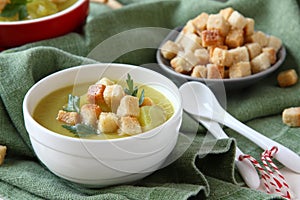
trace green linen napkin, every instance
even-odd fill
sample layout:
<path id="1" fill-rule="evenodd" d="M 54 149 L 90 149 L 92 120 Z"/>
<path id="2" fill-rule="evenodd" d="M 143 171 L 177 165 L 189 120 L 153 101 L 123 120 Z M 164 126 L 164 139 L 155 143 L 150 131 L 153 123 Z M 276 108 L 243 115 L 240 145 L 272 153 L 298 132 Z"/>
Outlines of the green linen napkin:
<path id="1" fill-rule="evenodd" d="M 287 49 L 287 58 L 281 68 L 265 80 L 256 83 L 252 86 L 241 91 L 228 92 L 226 98 L 226 106 L 229 112 L 245 123 L 269 137 L 283 144 L 296 152 L 300 154 L 299 135 L 299 129 L 286 127 L 281 121 L 281 113 L 284 108 L 292 106 L 300 106 L 300 84 L 287 88 L 277 87 L 276 76 L 280 70 L 295 68 L 299 74 L 300 58 L 298 51 L 300 43 L 297 39 L 300 32 L 300 19 L 299 2 L 294 0 L 262 0 L 231 0 L 224 2 L 209 0 L 197 0 L 183 1 L 167 0 L 163 1 L 153 0 L 123 0 L 124 7 L 118 10 L 110 10 L 107 6 L 91 3 L 90 15 L 81 33 L 71 33 L 61 37 L 29 44 L 0 53 L 0 144 L 8 146 L 8 153 L 4 163 L 0 168 L 0 197 L 7 199 L 207 199 L 211 200 L 222 199 L 280 199 L 280 197 L 249 189 L 243 183 L 233 164 L 236 144 L 245 152 L 258 158 L 262 150 L 248 140 L 229 129 L 224 129 L 233 138 L 215 141 L 211 139 L 207 141 L 207 131 L 184 114 L 181 134 L 175 151 L 187 150 L 177 160 L 170 165 L 135 183 L 98 189 L 88 189 L 58 178 L 41 165 L 34 154 L 24 125 L 22 113 L 22 103 L 24 95 L 33 84 L 42 78 L 56 71 L 82 64 L 101 62 L 119 62 L 140 65 L 159 71 L 155 59 L 155 52 L 160 42 L 170 29 L 183 24 L 189 19 L 194 17 L 202 12 L 215 13 L 222 8 L 230 6 L 238 10 L 244 15 L 255 19 L 257 29 L 281 38 Z M 133 34 L 134 40 L 130 37 L 126 33 Z M 112 52 L 120 57 L 111 57 Z"/>

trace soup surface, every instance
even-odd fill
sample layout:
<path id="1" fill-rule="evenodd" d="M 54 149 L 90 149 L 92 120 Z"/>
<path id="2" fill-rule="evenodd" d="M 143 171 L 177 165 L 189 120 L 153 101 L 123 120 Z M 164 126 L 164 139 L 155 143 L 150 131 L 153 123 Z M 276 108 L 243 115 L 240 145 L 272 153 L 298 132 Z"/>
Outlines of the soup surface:
<path id="1" fill-rule="evenodd" d="M 64 123 L 56 119 L 58 114 L 58 111 L 62 109 L 63 106 L 67 104 L 68 100 L 68 95 L 71 94 L 75 96 L 80 96 L 82 100 L 80 102 L 81 106 L 86 103 L 86 92 L 92 83 L 85 83 L 87 84 L 76 85 L 76 87 L 70 86 L 60 89 L 51 93 L 41 100 L 35 109 L 33 114 L 33 118 L 39 123 L 43 126 L 52 131 L 63 135 L 73 137 L 77 136 L 62 126 Z M 174 109 L 172 103 L 161 93 L 155 89 L 151 87 L 144 85 L 138 84 L 138 92 L 137 96 L 140 96 L 142 90 L 144 90 L 144 97 L 150 97 L 154 103 L 156 105 L 160 106 L 164 111 L 167 120 L 173 115 Z M 113 133 L 108 133 L 92 134 L 83 138 L 92 139 L 110 139 L 126 137 L 131 136 L 127 134 L 119 134 L 117 132 Z"/>
<path id="2" fill-rule="evenodd" d="M 23 0 L 2 0 L 4 1 L 2 4 L 0 0 L 0 21 L 17 21 L 24 20 L 35 19 L 43 17 L 57 13 L 69 7 L 74 4 L 77 0 L 29 0 L 31 1 Z"/>

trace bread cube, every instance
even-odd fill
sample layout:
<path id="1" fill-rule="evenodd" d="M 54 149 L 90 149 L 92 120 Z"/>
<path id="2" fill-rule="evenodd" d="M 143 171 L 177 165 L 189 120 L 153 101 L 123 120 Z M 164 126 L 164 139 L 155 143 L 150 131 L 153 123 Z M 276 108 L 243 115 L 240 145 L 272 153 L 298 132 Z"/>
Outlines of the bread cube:
<path id="1" fill-rule="evenodd" d="M 209 53 L 210 58 L 214 57 L 213 56 L 213 53 L 216 48 L 219 48 L 224 50 L 228 50 L 228 46 L 224 45 L 219 45 L 217 46 L 211 46 L 207 47 L 207 49 Z"/>
<path id="2" fill-rule="evenodd" d="M 235 48 L 243 45 L 244 43 L 244 33 L 242 29 L 231 29 L 228 33 L 227 37 L 226 35 L 225 44 L 230 48 Z"/>
<path id="3" fill-rule="evenodd" d="M 268 54 L 263 52 L 263 53 L 260 54 L 253 59 L 251 61 L 251 70 L 253 74 L 260 72 L 265 70 L 271 66 L 270 61 L 268 55 Z"/>
<path id="4" fill-rule="evenodd" d="M 59 110 L 56 120 L 66 123 L 70 125 L 74 125 L 80 122 L 80 117 L 79 113 L 75 112 L 68 112 L 63 110 Z"/>
<path id="5" fill-rule="evenodd" d="M 208 64 L 207 67 L 207 78 L 210 79 L 220 79 L 224 78 L 224 66 L 222 66 L 214 64 Z"/>
<path id="6" fill-rule="evenodd" d="M 277 80 L 280 87 L 288 87 L 293 85 L 297 83 L 298 81 L 298 76 L 295 70 L 293 69 L 288 69 L 290 70 L 286 70 L 279 73 L 277 77 Z"/>
<path id="7" fill-rule="evenodd" d="M 202 13 L 193 19 L 192 22 L 196 28 L 198 33 L 198 34 L 202 32 L 204 30 L 206 30 L 206 28 L 208 17 L 209 15 L 207 13 L 203 12 Z"/>
<path id="8" fill-rule="evenodd" d="M 220 30 L 206 30 L 202 31 L 201 40 L 202 38 L 202 45 L 203 47 L 214 46 L 218 46 L 223 45 L 224 41 L 224 36 L 223 38 L 219 31 Z"/>
<path id="9" fill-rule="evenodd" d="M 196 65 L 193 69 L 191 75 L 192 77 L 203 78 L 207 78 L 207 69 L 205 65 Z"/>
<path id="10" fill-rule="evenodd" d="M 267 46 L 269 47 L 273 47 L 276 51 L 276 52 L 280 49 L 282 45 L 282 41 L 281 39 L 271 35 L 271 36 L 268 37 L 268 42 Z"/>
<path id="11" fill-rule="evenodd" d="M 104 77 L 102 78 L 98 81 L 97 80 L 96 85 L 100 85 L 98 84 L 106 86 L 108 85 L 112 85 L 115 83 L 109 79 L 105 77 Z"/>
<path id="12" fill-rule="evenodd" d="M 232 49 L 228 50 L 229 54 L 231 54 L 232 59 L 232 63 L 246 62 L 249 61 L 249 54 L 247 48 L 244 46 L 240 47 L 239 47 Z"/>
<path id="13" fill-rule="evenodd" d="M 182 57 L 178 57 L 178 56 L 174 58 L 170 61 L 170 64 L 175 71 L 179 73 L 187 73 L 191 71 L 194 66 L 185 59 Z"/>
<path id="14" fill-rule="evenodd" d="M 138 134 L 142 132 L 142 129 L 140 124 L 137 118 L 135 117 L 127 116 L 123 116 L 125 117 L 121 117 L 120 122 L 120 126 L 118 131 L 120 133 L 118 134 L 125 135 L 123 134 L 132 135 Z"/>
<path id="15" fill-rule="evenodd" d="M 116 114 L 111 112 L 101 112 L 100 117 L 99 115 L 98 126 L 98 131 L 99 129 L 101 133 L 109 133 L 107 134 L 113 133 L 117 133 L 119 126 L 118 118 Z"/>
<path id="16" fill-rule="evenodd" d="M 192 20 L 189 20 L 185 25 L 182 30 L 182 32 L 186 34 L 186 33 L 190 33 L 194 34 L 197 33 L 197 29 L 194 24 Z"/>
<path id="17" fill-rule="evenodd" d="M 266 34 L 261 31 L 256 31 L 258 32 L 255 32 L 251 35 L 247 36 L 246 41 L 249 43 L 255 43 L 255 42 L 260 44 L 261 47 L 263 47 L 267 46 L 268 42 L 269 41 L 267 36 L 266 35 Z"/>
<path id="18" fill-rule="evenodd" d="M 0 165 L 2 165 L 4 161 L 4 159 L 6 155 L 7 147 L 2 145 L 0 145 Z"/>
<path id="19" fill-rule="evenodd" d="M 207 30 L 218 30 L 221 36 L 224 37 L 226 36 L 229 30 L 230 26 L 226 20 L 225 20 L 221 14 L 210 14 L 207 21 Z"/>
<path id="20" fill-rule="evenodd" d="M 251 75 L 251 66 L 250 62 L 238 62 L 240 63 L 236 63 L 232 65 L 229 69 L 229 78 L 240 78 L 245 77 Z"/>
<path id="21" fill-rule="evenodd" d="M 255 29 L 255 23 L 254 19 L 250 18 L 246 18 L 246 24 L 243 30 L 244 30 L 244 34 L 247 36 L 249 36 L 253 34 L 255 30 L 254 27 Z"/>
<path id="22" fill-rule="evenodd" d="M 249 54 L 250 60 L 257 56 L 258 55 L 262 52 L 262 48 L 259 43 L 249 43 L 245 44 L 245 45 L 247 49 Z"/>
<path id="23" fill-rule="evenodd" d="M 161 48 L 161 53 L 164 58 L 170 60 L 174 58 L 178 53 L 181 49 L 180 46 L 176 43 L 170 40 L 168 40 Z"/>
<path id="24" fill-rule="evenodd" d="M 229 20 L 228 19 L 233 12 L 235 10 L 231 7 L 226 7 L 228 8 L 221 9 L 219 12 L 219 14 L 221 14 L 225 20 Z"/>
<path id="25" fill-rule="evenodd" d="M 267 53 L 268 56 L 271 64 L 277 63 L 276 62 L 277 58 L 276 54 L 276 50 L 272 47 L 266 47 L 262 49 L 262 53 L 263 52 Z"/>
<path id="26" fill-rule="evenodd" d="M 194 54 L 198 59 L 198 64 L 201 65 L 205 65 L 209 63 L 209 59 L 210 57 L 207 49 L 203 48 L 199 49 L 196 49 L 194 53 Z"/>
<path id="27" fill-rule="evenodd" d="M 116 113 L 117 109 L 119 106 L 121 100 L 125 95 L 125 93 L 121 85 L 116 84 L 114 85 L 110 85 L 106 86 L 105 91 L 104 89 L 103 95 L 106 105 L 110 108 L 112 112 Z"/>
<path id="28" fill-rule="evenodd" d="M 95 127 L 96 127 L 97 121 L 99 116 L 101 112 L 101 108 L 98 105 L 94 104 L 85 104 L 81 107 L 80 112 L 81 122 L 88 125 Z"/>
<path id="29" fill-rule="evenodd" d="M 229 53 L 228 50 L 226 50 L 216 47 L 213 52 L 213 56 L 211 58 L 211 62 L 214 64 L 224 66 L 231 66 L 233 61 L 232 56 L 233 55 Z"/>
<path id="30" fill-rule="evenodd" d="M 245 17 L 240 13 L 237 11 L 233 11 L 229 18 L 228 19 L 229 24 L 233 27 L 239 29 L 243 29 L 247 23 L 247 21 Z"/>
<path id="31" fill-rule="evenodd" d="M 117 115 L 121 117 L 127 116 L 138 117 L 139 115 L 139 99 L 136 97 L 130 95 L 126 95 L 121 99 L 120 104 L 117 110 Z"/>
<path id="32" fill-rule="evenodd" d="M 188 51 L 189 52 L 184 52 L 184 53 L 179 55 L 173 59 L 172 59 L 170 63 L 174 70 L 180 73 L 189 73 L 192 69 L 193 67 L 199 63 L 199 60 L 192 52 Z"/>
<path id="33" fill-rule="evenodd" d="M 87 101 L 92 104 L 101 104 L 105 102 L 104 99 L 103 94 L 106 87 L 106 85 L 100 84 L 96 84 L 94 85 L 90 85 L 87 92 Z"/>
<path id="34" fill-rule="evenodd" d="M 293 107 L 285 109 L 284 110 L 282 114 L 282 119 L 283 123 L 284 123 L 289 126 L 294 127 L 299 127 L 300 125 L 300 107 Z"/>
<path id="35" fill-rule="evenodd" d="M 197 49 L 202 48 L 201 43 L 202 45 L 202 41 L 201 39 L 198 35 L 190 33 L 187 33 L 182 35 L 180 40 L 176 42 L 180 46 L 182 47 L 184 51 L 192 51 L 192 52 L 196 50 Z"/>

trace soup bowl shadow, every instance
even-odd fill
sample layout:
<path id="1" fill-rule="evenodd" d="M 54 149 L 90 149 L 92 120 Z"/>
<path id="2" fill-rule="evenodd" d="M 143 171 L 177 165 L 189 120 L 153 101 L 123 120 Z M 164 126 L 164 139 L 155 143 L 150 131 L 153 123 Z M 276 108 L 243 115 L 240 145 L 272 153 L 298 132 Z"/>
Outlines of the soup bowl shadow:
<path id="1" fill-rule="evenodd" d="M 177 87 L 174 83 L 164 76 L 151 70 L 131 65 L 119 64 L 93 64 L 75 67 L 60 71 L 48 76 L 41 80 L 31 87 L 25 96 L 23 103 L 24 122 L 33 148 L 36 155 L 43 164 L 53 173 L 62 178 L 78 184 L 93 188 L 132 182 L 141 179 L 157 170 L 161 168 L 176 144 L 182 119 L 182 114 L 181 97 Z M 155 89 L 164 95 L 173 104 L 174 112 L 172 116 L 165 122 L 161 125 L 144 133 L 122 138 L 102 140 L 97 140 L 81 138 L 74 138 L 56 133 L 42 126 L 34 119 L 33 114 L 37 105 L 41 100 L 52 92 L 67 86 L 86 83 L 95 82 L 103 77 L 107 77 L 113 80 L 126 80 L 128 72 L 135 82 L 147 85 Z"/>

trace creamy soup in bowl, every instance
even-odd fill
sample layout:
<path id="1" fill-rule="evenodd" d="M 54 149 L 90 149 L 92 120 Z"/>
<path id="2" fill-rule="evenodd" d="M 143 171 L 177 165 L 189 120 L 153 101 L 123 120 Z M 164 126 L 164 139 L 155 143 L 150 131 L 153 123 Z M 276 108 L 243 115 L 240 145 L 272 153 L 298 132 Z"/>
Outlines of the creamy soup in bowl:
<path id="1" fill-rule="evenodd" d="M 181 97 L 175 84 L 167 78 L 156 72 L 140 67 L 121 64 L 95 64 L 75 67 L 52 74 L 38 82 L 29 90 L 24 99 L 23 105 L 24 121 L 34 150 L 37 156 L 46 167 L 55 174 L 70 181 L 90 187 L 99 187 L 130 182 L 140 179 L 160 168 L 175 146 L 178 136 L 182 118 Z M 65 112 L 64 108 L 68 107 L 69 94 L 83 98 L 87 97 L 89 89 L 104 77 L 117 84 L 125 91 L 127 87 L 128 74 L 133 82 L 133 89 L 136 85 L 138 89 L 136 97 L 125 94 L 125 101 L 120 103 L 118 107 L 133 99 L 140 99 L 144 90 L 144 99 L 151 98 L 152 104 L 146 106 L 154 106 L 155 113 L 163 113 L 154 116 L 163 116 L 163 120 L 152 127 L 147 127 L 148 117 L 141 117 L 140 113 L 147 113 L 151 108 L 140 112 L 136 117 L 142 131 L 132 134 L 119 127 L 114 131 L 105 133 L 99 129 L 91 138 L 75 134 L 61 125 L 73 126 L 77 124 L 68 124 L 58 117 L 60 109 Z M 59 123 L 58 128 L 67 132 L 61 133 L 46 126 L 38 121 L 39 106 L 50 96 L 56 93 L 61 97 L 53 111 L 51 107 L 42 113 L 49 116 L 53 112 L 52 123 Z M 100 126 L 99 117 L 102 113 L 109 113 L 112 109 L 103 107 L 93 127 L 96 129 Z M 116 109 L 115 114 L 119 120 L 128 110 L 125 105 L 121 110 Z M 86 100 L 82 100 L 82 105 L 86 105 Z M 89 124 L 81 121 L 84 125 Z M 89 101 L 88 104 L 94 103 Z"/>

